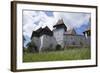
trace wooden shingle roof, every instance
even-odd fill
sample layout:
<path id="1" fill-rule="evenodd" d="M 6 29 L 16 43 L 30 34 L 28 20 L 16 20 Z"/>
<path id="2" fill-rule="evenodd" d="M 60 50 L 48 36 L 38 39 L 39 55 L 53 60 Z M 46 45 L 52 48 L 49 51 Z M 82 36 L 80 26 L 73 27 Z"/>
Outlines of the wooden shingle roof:
<path id="1" fill-rule="evenodd" d="M 43 34 L 51 36 L 53 36 L 53 32 L 46 26 L 45 28 L 40 28 L 37 30 L 32 32 L 31 40 L 33 36 L 34 37 L 35 35 L 35 37 L 39 37 L 43 35 Z"/>
<path id="2" fill-rule="evenodd" d="M 62 19 L 58 20 L 59 21 L 55 24 L 57 25 L 62 24 L 64 24 L 63 19 Z"/>
<path id="3" fill-rule="evenodd" d="M 55 24 L 57 25 L 52 26 L 57 29 L 64 28 L 66 31 L 67 29 L 67 28 L 63 21 L 63 19 L 62 19 L 58 20 L 59 21 Z"/>
<path id="4" fill-rule="evenodd" d="M 76 35 L 76 31 L 73 29 L 71 29 L 69 30 L 63 34 L 67 35 Z"/>

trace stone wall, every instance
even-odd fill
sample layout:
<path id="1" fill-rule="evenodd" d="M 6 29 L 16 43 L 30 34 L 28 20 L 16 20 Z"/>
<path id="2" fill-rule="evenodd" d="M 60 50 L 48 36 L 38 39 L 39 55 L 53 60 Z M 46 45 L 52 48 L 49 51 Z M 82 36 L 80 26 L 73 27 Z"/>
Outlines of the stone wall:
<path id="1" fill-rule="evenodd" d="M 40 37 L 33 37 L 32 39 L 32 43 L 34 43 L 37 47 L 39 51 L 50 50 L 54 50 L 57 44 L 56 40 L 53 36 L 43 35 Z M 43 39 L 40 38 L 43 37 Z M 41 42 L 42 39 L 43 42 Z"/>
<path id="2" fill-rule="evenodd" d="M 54 50 L 57 44 L 56 40 L 53 36 L 43 35 L 44 36 L 43 43 L 43 48 L 42 46 L 43 50 Z"/>
<path id="3" fill-rule="evenodd" d="M 55 50 L 56 49 L 56 47 L 59 44 L 60 41 L 60 45 L 63 46 L 62 48 L 65 47 L 65 48 L 72 47 L 74 48 L 76 47 L 78 48 L 79 47 L 79 48 L 82 48 L 82 47 L 90 47 L 90 43 L 92 42 L 90 41 L 90 37 L 88 37 L 87 38 L 85 36 L 82 36 L 82 35 L 64 35 L 64 38 L 62 40 L 59 40 L 59 38 L 62 38 L 62 37 L 59 37 L 57 41 L 55 37 L 52 36 L 48 36 L 48 35 L 42 35 L 41 37 L 34 37 L 32 38 L 32 43 L 34 43 L 37 46 L 37 48 L 39 50 L 39 52 L 47 50 L 48 52 L 49 50 Z M 41 37 L 44 37 L 42 38 L 42 43 L 41 43 Z M 59 40 L 59 42 L 58 41 Z M 59 35 L 58 35 L 59 36 Z"/>
<path id="4" fill-rule="evenodd" d="M 86 38 L 85 36 L 79 35 L 66 35 L 64 38 L 64 43 L 65 47 L 71 47 L 69 46 L 78 47 L 90 47 L 90 37 Z"/>

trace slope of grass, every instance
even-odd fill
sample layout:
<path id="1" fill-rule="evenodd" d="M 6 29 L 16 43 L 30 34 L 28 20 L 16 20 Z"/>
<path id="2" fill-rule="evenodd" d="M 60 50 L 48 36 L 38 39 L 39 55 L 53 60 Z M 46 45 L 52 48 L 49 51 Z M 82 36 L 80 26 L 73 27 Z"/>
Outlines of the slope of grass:
<path id="1" fill-rule="evenodd" d="M 68 60 L 77 60 L 90 59 L 91 57 L 90 49 L 88 48 L 75 48 L 71 49 L 68 49 L 60 51 L 54 51 L 48 52 L 34 53 L 24 53 L 23 56 L 23 62 L 33 62 L 46 61 L 55 61 Z"/>

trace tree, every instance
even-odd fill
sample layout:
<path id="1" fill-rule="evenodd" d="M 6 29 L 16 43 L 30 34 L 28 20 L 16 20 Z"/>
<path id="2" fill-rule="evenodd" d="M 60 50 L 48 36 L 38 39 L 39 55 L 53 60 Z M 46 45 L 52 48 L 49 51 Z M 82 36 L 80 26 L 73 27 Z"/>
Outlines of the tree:
<path id="1" fill-rule="evenodd" d="M 38 52 L 36 45 L 33 43 L 29 42 L 28 45 L 27 43 L 28 49 L 27 48 L 28 52 L 32 52 L 30 53 L 34 52 Z"/>

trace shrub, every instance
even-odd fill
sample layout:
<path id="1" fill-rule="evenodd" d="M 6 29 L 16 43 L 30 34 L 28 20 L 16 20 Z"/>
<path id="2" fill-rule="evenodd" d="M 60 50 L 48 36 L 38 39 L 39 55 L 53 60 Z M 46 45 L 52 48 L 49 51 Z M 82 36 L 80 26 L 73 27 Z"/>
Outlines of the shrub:
<path id="1" fill-rule="evenodd" d="M 56 50 L 61 50 L 61 45 L 57 44 L 56 46 Z"/>
<path id="2" fill-rule="evenodd" d="M 23 52 L 27 52 L 27 48 L 23 47 Z"/>
<path id="3" fill-rule="evenodd" d="M 33 43 L 30 42 L 26 45 L 28 46 L 27 49 L 28 47 L 27 52 L 31 53 L 34 52 L 38 52 L 37 46 Z"/>

